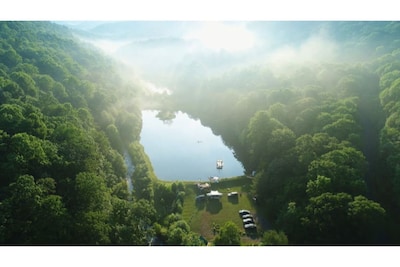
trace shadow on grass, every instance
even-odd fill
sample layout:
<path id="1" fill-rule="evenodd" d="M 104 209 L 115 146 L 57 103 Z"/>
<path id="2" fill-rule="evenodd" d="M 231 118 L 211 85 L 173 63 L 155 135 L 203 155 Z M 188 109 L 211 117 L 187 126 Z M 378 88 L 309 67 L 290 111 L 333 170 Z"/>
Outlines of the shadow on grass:
<path id="1" fill-rule="evenodd" d="M 199 210 L 203 210 L 205 208 L 206 204 L 206 200 L 196 200 L 196 208 Z"/>
<path id="2" fill-rule="evenodd" d="M 206 210 L 212 214 L 216 214 L 220 212 L 222 208 L 222 204 L 219 200 L 213 199 L 211 199 L 207 201 L 207 203 Z"/>
<path id="3" fill-rule="evenodd" d="M 257 239 L 259 236 L 258 232 L 256 228 L 252 228 L 254 229 L 245 229 L 245 232 L 248 237 L 252 239 Z"/>
<path id="4" fill-rule="evenodd" d="M 235 196 L 228 197 L 228 201 L 233 204 L 238 204 L 239 202 L 239 198 L 237 195 Z"/>

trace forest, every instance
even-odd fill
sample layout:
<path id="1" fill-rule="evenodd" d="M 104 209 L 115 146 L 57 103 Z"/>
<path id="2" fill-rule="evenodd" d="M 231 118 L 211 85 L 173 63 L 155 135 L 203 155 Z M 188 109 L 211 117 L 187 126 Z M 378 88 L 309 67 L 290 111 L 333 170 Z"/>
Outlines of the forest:
<path id="1" fill-rule="evenodd" d="M 284 71 L 277 71 L 274 63 L 258 64 L 226 71 L 221 75 L 201 77 L 203 71 L 201 62 L 196 65 L 196 75 L 187 73 L 177 83 L 178 92 L 173 100 L 176 106 L 199 118 L 216 133 L 222 135 L 226 144 L 234 149 L 236 156 L 245 167 L 247 174 L 256 173 L 253 189 L 261 209 L 277 230 L 284 232 L 292 244 L 363 244 L 398 243 L 399 233 L 396 225 L 399 221 L 398 180 L 399 126 L 396 122 L 398 113 L 399 55 L 399 40 L 394 33 L 399 31 L 399 24 L 395 22 L 327 22 L 333 36 L 340 44 L 340 56 L 330 62 L 292 62 L 284 66 Z M 290 27 L 293 23 L 288 22 L 290 42 L 300 42 L 308 37 L 293 34 L 296 28 Z M 310 31 L 319 24 L 302 22 L 297 27 L 307 26 Z M 192 78 L 203 82 L 191 83 Z M 191 90 L 184 90 L 190 86 Z"/>
<path id="2" fill-rule="evenodd" d="M 257 210 L 271 222 L 273 233 L 266 231 L 259 245 L 284 244 L 296 245 L 309 244 L 400 244 L 400 238 L 400 149 L 400 22 L 252 22 L 249 27 L 261 34 L 265 28 L 281 33 L 269 49 L 305 42 L 323 26 L 339 53 L 332 59 L 304 61 L 296 60 L 280 65 L 271 60 L 243 65 L 232 64 L 243 59 L 232 58 L 220 51 L 215 58 L 202 54 L 190 57 L 179 63 L 172 74 L 164 74 L 163 64 L 143 74 L 165 84 L 174 90 L 172 94 L 147 94 L 143 85 L 125 64 L 107 55 L 78 36 L 94 37 L 60 24 L 42 21 L 29 22 L 3 21 L 0 25 L 0 244 L 134 245 L 147 246 L 155 237 L 165 245 L 200 246 L 205 244 L 182 217 L 186 186 L 181 182 L 165 183 L 157 178 L 140 141 L 142 123 L 141 109 L 150 102 L 168 113 L 181 110 L 200 120 L 222 138 L 225 144 L 234 150 L 236 158 L 242 163 L 247 175 L 255 174 L 251 190 L 257 197 Z M 229 222 L 221 228 L 214 245 L 240 245 L 235 227 Z M 140 62 L 141 45 L 135 45 L 135 54 Z M 132 181 L 133 189 L 128 186 L 127 181 Z"/>

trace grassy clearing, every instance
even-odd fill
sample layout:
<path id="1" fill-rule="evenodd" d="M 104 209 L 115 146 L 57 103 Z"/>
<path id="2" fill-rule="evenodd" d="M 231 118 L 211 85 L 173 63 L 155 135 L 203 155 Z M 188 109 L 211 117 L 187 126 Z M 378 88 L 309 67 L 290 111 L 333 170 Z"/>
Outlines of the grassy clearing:
<path id="1" fill-rule="evenodd" d="M 224 225 L 227 221 L 231 221 L 237 224 L 238 228 L 243 230 L 241 243 L 244 245 L 258 244 L 259 240 L 246 235 L 243 226 L 242 220 L 238 213 L 239 209 L 245 209 L 250 210 L 254 215 L 255 209 L 250 191 L 252 180 L 244 176 L 242 177 L 238 177 L 221 179 L 219 183 L 211 183 L 211 190 L 217 190 L 224 195 L 218 200 L 203 200 L 196 202 L 195 197 L 202 193 L 197 187 L 197 182 L 189 182 L 185 183 L 186 187 L 186 192 L 182 214 L 184 219 L 189 223 L 191 230 L 200 234 L 205 237 L 208 241 L 212 242 L 215 236 L 213 230 L 216 225 L 220 226 Z M 236 198 L 232 197 L 228 198 L 227 194 L 233 191 L 240 193 Z"/>

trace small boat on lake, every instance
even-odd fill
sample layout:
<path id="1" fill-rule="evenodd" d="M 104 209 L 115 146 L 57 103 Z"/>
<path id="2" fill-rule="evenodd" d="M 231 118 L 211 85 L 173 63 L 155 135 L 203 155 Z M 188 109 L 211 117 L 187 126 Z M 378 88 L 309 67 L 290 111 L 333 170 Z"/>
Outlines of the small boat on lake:
<path id="1" fill-rule="evenodd" d="M 216 165 L 217 169 L 222 169 L 223 167 L 223 161 L 221 160 L 217 160 Z"/>

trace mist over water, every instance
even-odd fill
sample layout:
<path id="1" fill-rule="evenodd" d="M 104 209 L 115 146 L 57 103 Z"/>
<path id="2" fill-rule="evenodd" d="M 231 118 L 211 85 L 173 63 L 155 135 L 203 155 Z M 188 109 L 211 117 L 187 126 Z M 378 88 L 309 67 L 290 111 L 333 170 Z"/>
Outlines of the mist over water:
<path id="1" fill-rule="evenodd" d="M 157 177 L 162 180 L 174 180 L 206 181 L 211 176 L 217 176 L 223 178 L 243 175 L 243 168 L 240 162 L 234 156 L 232 150 L 225 146 L 220 136 L 214 135 L 210 128 L 203 126 L 199 120 L 191 119 L 187 114 L 177 111 L 175 119 L 167 123 L 157 118 L 157 111 L 147 110 L 142 111 L 143 125 L 141 136 L 141 143 L 150 159 Z M 224 168 L 221 170 L 216 169 L 216 161 L 221 158 L 224 162 Z"/>
<path id="2" fill-rule="evenodd" d="M 245 22 L 160 22 L 137 22 L 99 23 L 89 30 L 81 38 L 100 48 L 109 55 L 127 65 L 131 71 L 122 75 L 134 83 L 146 97 L 140 99 L 142 108 L 164 105 L 167 110 L 172 103 L 165 101 L 167 95 L 176 100 L 180 97 L 193 97 L 191 101 L 196 101 L 198 94 L 202 95 L 223 90 L 242 93 L 248 90 L 273 90 L 281 88 L 299 88 L 314 84 L 322 87 L 335 85 L 339 76 L 328 65 L 346 62 L 365 54 L 366 45 L 353 47 L 352 42 L 359 42 L 351 25 L 339 29 L 336 22 L 315 22 L 311 21 L 297 22 L 265 22 L 261 21 Z M 210 130 L 180 112 L 170 125 L 155 118 L 155 112 L 143 111 L 142 142 L 156 172 L 160 179 L 177 179 L 192 180 L 216 175 L 228 177 L 242 174 L 243 168 L 219 137 L 214 136 Z M 227 167 L 218 173 L 215 166 L 216 159 L 223 159 Z M 346 39 L 351 40 L 345 45 L 341 42 Z M 231 164 L 228 159 L 232 159 L 232 168 L 227 166 Z M 155 100 L 158 105 L 151 105 Z M 207 136 L 202 132 L 208 130 Z M 130 103 L 128 96 L 126 101 Z"/>
<path id="3" fill-rule="evenodd" d="M 90 30 L 90 35 L 81 38 L 102 49 L 107 54 L 132 67 L 139 80 L 155 84 L 159 87 L 167 87 L 173 92 L 186 76 L 201 77 L 204 81 L 236 68 L 245 68 L 251 66 L 261 66 L 268 67 L 276 76 L 287 75 L 289 66 L 307 66 L 318 63 L 337 62 L 349 59 L 355 53 L 346 53 L 341 48 L 340 35 L 332 30 L 333 24 L 328 22 L 215 22 L 133 22 L 105 23 Z"/>

